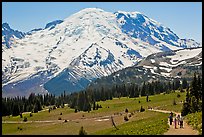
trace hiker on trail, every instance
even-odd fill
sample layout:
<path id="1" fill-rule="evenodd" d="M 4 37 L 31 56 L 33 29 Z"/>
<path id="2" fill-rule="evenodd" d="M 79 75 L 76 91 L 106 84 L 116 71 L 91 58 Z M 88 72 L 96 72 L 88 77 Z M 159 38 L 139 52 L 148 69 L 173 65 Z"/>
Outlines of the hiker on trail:
<path id="1" fill-rule="evenodd" d="M 180 120 L 180 128 L 183 128 L 183 117 L 181 115 Z"/>
<path id="2" fill-rule="evenodd" d="M 175 130 L 176 128 L 177 120 L 175 116 L 174 120 Z"/>
<path id="3" fill-rule="evenodd" d="M 169 118 L 170 124 L 171 126 L 173 121 L 173 116 L 170 114 Z"/>
<path id="4" fill-rule="evenodd" d="M 177 116 L 178 124 L 179 126 L 180 123 L 180 115 Z"/>
<path id="5" fill-rule="evenodd" d="M 173 113 L 171 112 L 169 117 L 170 121 L 169 119 L 170 122 L 170 125 L 172 125 L 173 119 Z"/>

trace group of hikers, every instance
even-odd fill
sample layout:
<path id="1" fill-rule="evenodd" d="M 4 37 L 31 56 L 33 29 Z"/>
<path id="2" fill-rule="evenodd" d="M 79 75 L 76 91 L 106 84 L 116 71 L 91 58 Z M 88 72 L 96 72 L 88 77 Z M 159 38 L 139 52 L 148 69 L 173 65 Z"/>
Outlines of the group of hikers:
<path id="1" fill-rule="evenodd" d="M 178 116 L 174 118 L 174 121 L 173 118 L 173 113 L 171 112 L 169 117 L 170 121 L 169 119 L 170 123 L 171 126 L 173 121 L 174 122 L 175 128 L 176 130 L 177 126 L 177 122 L 179 126 L 180 124 L 180 128 L 183 128 L 183 117 L 179 115 L 176 115 Z"/>

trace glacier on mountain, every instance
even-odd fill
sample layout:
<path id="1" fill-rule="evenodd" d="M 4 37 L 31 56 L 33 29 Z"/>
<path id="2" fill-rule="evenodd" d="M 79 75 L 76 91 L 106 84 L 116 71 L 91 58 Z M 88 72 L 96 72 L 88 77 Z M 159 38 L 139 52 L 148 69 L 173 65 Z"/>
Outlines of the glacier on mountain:
<path id="1" fill-rule="evenodd" d="M 103 76 L 106 76 L 124 68 L 135 65 L 141 60 L 151 54 L 163 51 L 168 51 L 191 47 L 201 47 L 202 45 L 193 40 L 181 39 L 168 28 L 138 12 L 126 12 L 120 11 L 113 13 L 96 8 L 88 8 L 80 11 L 63 20 L 58 20 L 48 23 L 44 29 L 35 29 L 27 33 L 23 34 L 21 38 L 15 38 L 14 36 L 15 41 L 10 48 L 5 48 L 2 52 L 2 84 L 3 96 L 22 95 L 27 95 L 32 92 L 39 93 L 45 93 L 49 92 L 58 95 L 64 91 L 69 92 L 78 91 L 84 89 L 92 81 Z M 2 37 L 4 36 L 2 31 Z"/>

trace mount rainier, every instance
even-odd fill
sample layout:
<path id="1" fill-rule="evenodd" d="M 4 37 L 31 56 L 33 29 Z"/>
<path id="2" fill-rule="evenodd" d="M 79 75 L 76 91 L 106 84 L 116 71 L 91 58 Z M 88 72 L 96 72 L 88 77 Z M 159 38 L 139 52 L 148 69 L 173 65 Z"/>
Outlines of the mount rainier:
<path id="1" fill-rule="evenodd" d="M 144 58 L 151 54 L 164 51 L 169 51 L 195 47 L 202 47 L 201 44 L 191 39 L 181 39 L 173 32 L 168 28 L 139 12 L 128 12 L 120 11 L 113 13 L 96 8 L 88 8 L 80 11 L 63 20 L 58 20 L 48 23 L 44 29 L 35 29 L 26 33 L 12 30 L 8 25 L 2 24 L 2 95 L 7 97 L 16 96 L 28 96 L 31 92 L 43 94 L 49 92 L 58 95 L 64 91 L 69 92 L 78 91 L 84 89 L 92 81 L 103 76 L 107 76 L 121 69 L 135 65 Z"/>

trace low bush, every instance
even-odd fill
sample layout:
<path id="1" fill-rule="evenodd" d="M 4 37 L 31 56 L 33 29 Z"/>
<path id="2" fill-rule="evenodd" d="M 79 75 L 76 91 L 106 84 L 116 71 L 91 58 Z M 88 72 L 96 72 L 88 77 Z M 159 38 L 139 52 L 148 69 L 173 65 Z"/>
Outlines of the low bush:
<path id="1" fill-rule="evenodd" d="M 24 117 L 24 120 L 22 121 L 27 122 L 28 119 L 26 118 L 28 117 Z"/>
<path id="2" fill-rule="evenodd" d="M 141 105 L 140 112 L 144 112 L 145 110 Z"/>
<path id="3" fill-rule="evenodd" d="M 126 121 L 128 121 L 129 120 L 126 114 L 124 117 L 125 122 Z"/>
<path id="4" fill-rule="evenodd" d="M 79 131 L 79 135 L 87 135 L 86 131 L 82 128 L 84 127 L 82 126 Z"/>
<path id="5" fill-rule="evenodd" d="M 202 135 L 202 112 L 195 112 L 197 113 L 192 113 L 185 116 L 185 119 L 187 119 L 187 123 L 193 127 L 193 128 L 198 130 L 200 135 Z"/>
<path id="6" fill-rule="evenodd" d="M 23 128 L 19 127 L 16 129 L 23 130 L 21 129 Z"/>

